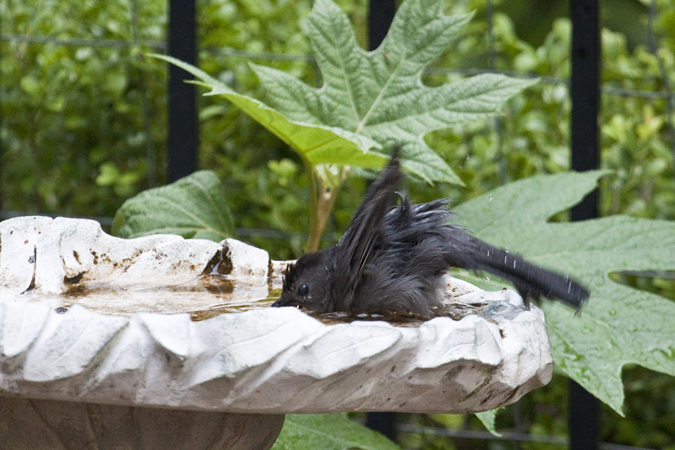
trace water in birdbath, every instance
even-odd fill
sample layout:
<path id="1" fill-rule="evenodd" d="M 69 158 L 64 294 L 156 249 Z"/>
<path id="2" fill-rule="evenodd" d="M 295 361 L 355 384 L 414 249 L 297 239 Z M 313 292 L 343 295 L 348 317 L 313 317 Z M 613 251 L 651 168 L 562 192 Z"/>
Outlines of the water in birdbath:
<path id="1" fill-rule="evenodd" d="M 106 314 L 127 316 L 140 312 L 170 314 L 189 313 L 193 321 L 205 320 L 222 314 L 248 311 L 268 307 L 280 296 L 284 271 L 292 261 L 270 261 L 267 278 L 239 276 L 233 275 L 232 261 L 222 252 L 217 252 L 200 274 L 173 284 L 166 284 L 166 278 L 156 282 L 150 274 L 131 283 L 116 283 L 114 277 L 101 280 L 78 276 L 64 279 L 65 290 L 58 295 L 38 289 L 29 289 L 22 294 L 26 300 L 50 303 L 59 313 L 64 313 L 75 304 L 79 304 L 94 311 Z M 357 320 L 366 321 L 386 321 L 396 326 L 417 327 L 428 319 L 406 313 L 376 314 L 331 312 L 322 313 L 306 312 L 326 324 L 349 323 Z M 435 317 L 449 317 L 457 321 L 470 314 L 483 314 L 491 303 L 477 299 L 467 303 L 462 297 L 467 292 L 449 281 L 445 291 L 444 306 L 433 311 Z"/>

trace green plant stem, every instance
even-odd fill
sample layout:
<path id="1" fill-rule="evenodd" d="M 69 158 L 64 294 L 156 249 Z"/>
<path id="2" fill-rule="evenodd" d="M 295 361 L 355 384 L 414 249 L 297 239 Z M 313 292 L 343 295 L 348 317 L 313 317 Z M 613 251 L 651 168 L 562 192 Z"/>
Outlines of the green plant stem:
<path id="1" fill-rule="evenodd" d="M 342 182 L 346 178 L 347 169 L 341 169 L 340 174 L 340 184 L 334 187 L 327 186 L 319 176 L 312 165 L 305 161 L 305 167 L 309 174 L 310 186 L 310 224 L 309 235 L 306 247 L 306 252 L 312 252 L 319 249 L 320 240 L 333 207 Z"/>
<path id="2" fill-rule="evenodd" d="M 305 250 L 307 252 L 316 251 L 318 248 L 319 237 L 317 237 L 318 231 L 318 196 L 316 175 L 313 168 L 309 162 L 303 158 L 305 169 L 308 175 L 309 183 L 310 216 L 309 225 L 309 235 Z"/>

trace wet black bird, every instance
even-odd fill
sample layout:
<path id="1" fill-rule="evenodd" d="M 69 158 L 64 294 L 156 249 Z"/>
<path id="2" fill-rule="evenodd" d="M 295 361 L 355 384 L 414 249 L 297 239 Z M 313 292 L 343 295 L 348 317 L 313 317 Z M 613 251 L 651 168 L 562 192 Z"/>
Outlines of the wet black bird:
<path id="1" fill-rule="evenodd" d="M 442 199 L 420 204 L 413 204 L 403 195 L 399 206 L 395 206 L 396 190 L 402 178 L 402 174 L 395 150 L 394 156 L 375 182 L 371 184 L 362 203 L 353 217 L 346 232 L 339 242 L 333 247 L 304 255 L 285 271 L 282 294 L 272 306 L 300 306 L 315 312 L 392 313 L 405 313 L 429 318 L 433 316 L 432 310 L 441 306 L 441 280 L 451 266 L 476 271 L 485 271 L 509 280 L 513 284 L 528 306 L 531 299 L 537 299 L 541 296 L 562 301 L 577 308 L 589 297 L 589 292 L 576 282 L 530 263 L 517 255 L 479 240 L 460 227 L 449 224 L 448 200 Z"/>

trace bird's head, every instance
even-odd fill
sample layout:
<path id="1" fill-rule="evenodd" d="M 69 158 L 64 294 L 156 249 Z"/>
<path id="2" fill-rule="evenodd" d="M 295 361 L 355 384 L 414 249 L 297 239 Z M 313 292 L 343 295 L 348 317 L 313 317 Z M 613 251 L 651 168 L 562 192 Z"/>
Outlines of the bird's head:
<path id="1" fill-rule="evenodd" d="M 319 251 L 304 255 L 294 264 L 289 266 L 284 273 L 282 292 L 280 298 L 271 306 L 276 307 L 291 306 L 302 307 L 308 310 L 322 313 L 334 311 L 330 295 L 331 269 L 330 270 L 331 261 L 326 252 Z"/>

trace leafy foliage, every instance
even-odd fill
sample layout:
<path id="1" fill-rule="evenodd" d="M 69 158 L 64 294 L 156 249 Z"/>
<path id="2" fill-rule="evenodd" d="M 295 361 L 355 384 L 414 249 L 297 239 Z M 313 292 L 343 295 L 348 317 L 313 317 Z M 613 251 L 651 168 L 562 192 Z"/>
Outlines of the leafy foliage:
<path id="1" fill-rule="evenodd" d="M 140 55 L 146 47 L 139 45 L 104 47 L 61 45 L 57 39 L 112 40 L 133 41 L 128 0 L 113 0 L 104 4 L 30 0 L 25 2 L 0 1 L 0 25 L 3 35 L 26 35 L 56 41 L 45 43 L 0 41 L 0 86 L 3 154 L 2 201 L 4 209 L 40 213 L 70 215 L 111 216 L 123 201 L 148 186 L 148 170 L 160 181 L 163 156 L 150 151 L 149 143 L 162 142 L 164 134 L 165 78 L 156 61 L 147 61 Z M 165 2 L 153 0 L 139 4 L 137 12 L 139 19 L 139 39 L 161 41 Z M 153 99 L 155 115 L 146 118 L 143 113 L 143 96 Z M 155 165 L 149 161 L 151 157 L 159 162 Z"/>
<path id="2" fill-rule="evenodd" d="M 317 90 L 282 71 L 257 65 L 252 66 L 272 104 L 272 108 L 234 91 L 223 83 L 194 67 L 171 58 L 161 57 L 192 73 L 211 89 L 210 95 L 222 95 L 241 108 L 298 152 L 312 167 L 322 164 L 353 165 L 366 168 L 380 167 L 388 156 L 375 151 L 381 144 L 392 141 L 405 143 L 404 166 L 417 175 L 429 181 L 459 181 L 447 164 L 432 151 L 422 139 L 430 131 L 496 115 L 504 101 L 533 83 L 494 74 L 486 74 L 436 87 L 426 87 L 420 84 L 421 73 L 427 65 L 444 53 L 468 20 L 468 16 L 443 16 L 437 0 L 408 0 L 402 4 L 382 45 L 374 52 L 366 52 L 357 44 L 347 16 L 331 0 L 318 0 L 306 21 L 306 31 L 312 42 L 315 56 L 323 77 L 323 86 Z"/>
<path id="3" fill-rule="evenodd" d="M 581 280 L 591 291 L 592 295 L 580 314 L 575 316 L 572 311 L 556 303 L 543 302 L 556 366 L 620 414 L 624 399 L 621 372 L 623 366 L 632 363 L 675 376 L 675 322 L 675 303 L 649 293 L 629 288 L 613 282 L 608 275 L 613 271 L 675 270 L 675 255 L 671 250 L 675 244 L 675 223 L 618 216 L 573 223 L 546 223 L 551 216 L 572 206 L 594 188 L 596 179 L 604 173 L 595 171 L 581 174 L 573 173 L 534 177 L 513 183 L 457 207 L 458 221 L 478 236 L 497 245 L 516 250 L 533 261 Z"/>
<path id="4" fill-rule="evenodd" d="M 307 251 L 316 250 L 337 193 L 348 173 L 348 166 L 371 168 L 380 167 L 389 155 L 381 150 L 384 144 L 402 143 L 402 165 L 424 180 L 461 183 L 449 166 L 424 142 L 424 136 L 432 131 L 495 115 L 506 100 L 534 82 L 514 79 L 503 75 L 485 74 L 436 87 L 422 86 L 421 72 L 434 60 L 442 55 L 468 20 L 468 16 L 446 16 L 441 13 L 441 4 L 435 0 L 407 0 L 399 8 L 387 35 L 379 48 L 367 53 L 357 43 L 348 18 L 332 0 L 318 0 L 304 24 L 313 46 L 315 58 L 323 76 L 323 87 L 313 88 L 283 71 L 251 64 L 272 103 L 272 108 L 244 94 L 239 94 L 222 82 L 198 68 L 170 57 L 155 55 L 190 72 L 211 90 L 208 95 L 221 95 L 239 107 L 296 151 L 310 174 L 310 224 Z"/>
<path id="5" fill-rule="evenodd" d="M 467 15 L 447 16 L 441 15 L 441 4 L 434 0 L 409 0 L 402 3 L 381 46 L 372 52 L 366 52 L 357 44 L 347 17 L 330 0 L 319 0 L 305 22 L 305 29 L 313 44 L 315 56 L 323 77 L 323 87 L 315 89 L 297 81 L 286 73 L 261 66 L 253 66 L 273 106 L 296 121 L 323 124 L 362 134 L 380 143 L 394 141 L 406 143 L 404 154 L 407 169 L 428 181 L 460 182 L 445 162 L 435 154 L 422 139 L 430 131 L 489 117 L 497 113 L 504 101 L 532 83 L 499 75 L 486 74 L 436 87 L 425 87 L 419 81 L 424 68 L 444 53 L 469 19 Z M 346 160 L 313 148 L 306 156 L 313 164 L 330 163 L 357 165 L 364 167 L 374 166 L 351 162 L 353 157 Z"/>
<path id="6" fill-rule="evenodd" d="M 283 429 L 272 450 L 312 450 L 316 449 L 335 450 L 395 450 L 400 448 L 378 433 L 358 424 L 341 414 L 323 415 L 287 415 L 285 421 Z"/>
<path id="7" fill-rule="evenodd" d="M 219 95 L 224 97 L 240 108 L 290 146 L 301 152 L 306 159 L 315 165 L 324 162 L 335 162 L 336 158 L 343 163 L 351 159 L 343 155 L 351 155 L 353 160 L 372 160 L 372 154 L 369 158 L 360 148 L 369 148 L 377 144 L 374 141 L 338 128 L 319 126 L 291 120 L 282 113 L 248 96 L 237 93 L 225 84 L 207 74 L 203 71 L 189 64 L 168 56 L 158 55 L 152 55 L 158 58 L 165 60 L 182 68 L 199 78 L 202 84 L 212 89 L 207 95 Z M 329 161 L 322 161 L 320 156 L 317 161 L 316 154 L 325 154 Z M 374 160 L 384 159 L 384 155 Z"/>
<path id="8" fill-rule="evenodd" d="M 234 235 L 234 225 L 221 185 L 216 175 L 209 171 L 198 171 L 169 185 L 145 191 L 126 201 L 118 211 L 113 224 L 112 232 L 122 237 L 131 238 L 155 234 L 177 234 L 187 238 L 211 239 L 217 242 Z"/>

